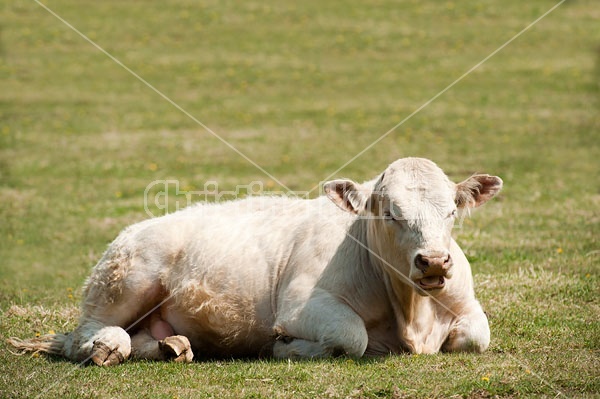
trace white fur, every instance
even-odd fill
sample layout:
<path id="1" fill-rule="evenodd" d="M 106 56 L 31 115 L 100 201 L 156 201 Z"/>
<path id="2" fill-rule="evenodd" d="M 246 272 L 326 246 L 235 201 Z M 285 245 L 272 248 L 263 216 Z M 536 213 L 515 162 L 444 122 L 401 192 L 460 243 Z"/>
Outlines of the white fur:
<path id="1" fill-rule="evenodd" d="M 328 195 L 312 200 L 258 197 L 216 205 L 199 205 L 162 217 L 142 222 L 125 229 L 111 245 L 90 276 L 86 284 L 80 327 L 69 336 L 62 354 L 74 360 L 89 356 L 93 340 L 101 339 L 120 348 L 124 357 L 129 356 L 131 342 L 120 333 L 153 307 L 162 303 L 156 312 L 173 327 L 175 333 L 187 337 L 198 356 L 235 356 L 271 354 L 277 357 L 319 357 L 345 353 L 353 356 L 372 355 L 402 352 L 433 353 L 441 349 L 482 351 L 489 345 L 489 329 L 486 318 L 474 296 L 470 267 L 462 252 L 450 235 L 455 194 L 460 187 L 451 182 L 431 161 L 411 158 L 397 161 L 376 179 L 360 185 L 351 181 L 340 190 L 339 181 L 329 182 L 324 188 Z M 445 287 L 431 297 L 415 290 L 414 283 L 424 276 L 413 264 L 417 253 L 449 253 L 454 262 Z M 133 352 L 137 357 L 162 358 L 149 334 L 145 333 L 133 339 Z M 381 220 L 381 212 L 394 206 L 403 214 L 404 222 Z M 462 194 L 469 200 L 472 191 L 477 204 L 485 202 L 472 190 Z"/>

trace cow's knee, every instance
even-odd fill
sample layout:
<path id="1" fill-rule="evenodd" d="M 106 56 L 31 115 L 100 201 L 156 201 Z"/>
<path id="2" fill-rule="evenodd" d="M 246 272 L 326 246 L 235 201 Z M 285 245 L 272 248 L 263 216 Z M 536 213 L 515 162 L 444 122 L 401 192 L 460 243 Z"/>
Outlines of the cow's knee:
<path id="1" fill-rule="evenodd" d="M 275 343 L 273 349 L 273 355 L 275 358 L 282 359 L 321 358 L 330 356 L 327 349 L 322 346 L 319 342 L 305 340 L 303 339 L 283 338 L 285 339 L 278 339 Z"/>
<path id="2" fill-rule="evenodd" d="M 363 320 L 351 308 L 329 293 L 323 290 L 314 292 L 310 300 L 302 305 L 301 312 L 290 311 L 286 313 L 288 317 L 281 318 L 276 324 L 274 331 L 277 336 L 285 338 L 276 341 L 273 350 L 275 357 L 324 357 L 340 355 L 359 357 L 363 356 L 368 344 L 368 336 Z"/>
<path id="3" fill-rule="evenodd" d="M 344 323 L 333 329 L 324 335 L 321 340 L 323 346 L 325 346 L 333 356 L 344 355 L 355 357 L 361 357 L 366 350 L 368 343 L 368 334 L 362 320 L 357 316 L 356 322 L 352 323 Z"/>
<path id="4" fill-rule="evenodd" d="M 362 356 L 364 352 L 362 345 L 358 347 L 347 344 L 349 343 L 327 344 L 322 342 L 312 341 L 296 338 L 285 338 L 276 341 L 273 348 L 273 356 L 280 359 L 291 358 L 291 359 L 312 358 L 320 358 L 344 356 L 344 355 L 358 357 Z"/>
<path id="5" fill-rule="evenodd" d="M 355 314 L 348 311 L 345 318 L 334 318 L 327 320 L 316 320 L 312 318 L 310 327 L 291 329 L 289 330 L 281 326 L 275 328 L 276 333 L 280 338 L 274 343 L 273 354 L 275 358 L 312 358 L 338 356 L 345 355 L 355 357 L 362 357 L 368 345 L 368 334 L 362 320 Z"/>
<path id="6" fill-rule="evenodd" d="M 482 353 L 488 348 L 490 341 L 490 331 L 487 318 L 482 310 L 468 317 L 463 317 L 456 322 L 452 327 L 444 344 L 442 350 L 446 352 L 471 352 Z"/>

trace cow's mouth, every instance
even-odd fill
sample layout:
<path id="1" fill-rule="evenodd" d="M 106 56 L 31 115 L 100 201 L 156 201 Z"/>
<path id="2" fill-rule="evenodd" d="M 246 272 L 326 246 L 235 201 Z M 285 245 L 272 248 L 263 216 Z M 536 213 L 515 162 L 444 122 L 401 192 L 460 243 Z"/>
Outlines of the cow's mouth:
<path id="1" fill-rule="evenodd" d="M 419 287 L 425 290 L 431 290 L 443 288 L 445 284 L 445 278 L 442 276 L 429 276 L 421 279 L 417 281 Z"/>

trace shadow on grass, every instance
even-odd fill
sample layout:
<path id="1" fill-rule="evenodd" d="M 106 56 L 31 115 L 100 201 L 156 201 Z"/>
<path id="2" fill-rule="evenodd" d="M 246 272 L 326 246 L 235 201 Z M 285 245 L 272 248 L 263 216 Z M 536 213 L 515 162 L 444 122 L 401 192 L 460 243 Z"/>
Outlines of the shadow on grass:
<path id="1" fill-rule="evenodd" d="M 358 366 L 380 364 L 394 358 L 401 359 L 409 359 L 415 355 L 407 353 L 405 354 L 391 354 L 386 356 L 357 358 L 348 356 L 342 356 L 323 358 L 297 359 L 279 359 L 271 357 L 234 357 L 212 358 L 195 358 L 191 364 L 206 364 L 204 365 L 217 364 L 223 365 L 232 364 L 253 364 L 258 363 L 276 365 L 301 364 L 309 365 L 312 364 L 333 364 L 331 365 L 352 363 Z M 83 362 L 75 362 L 58 355 L 42 353 L 38 354 L 17 354 L 13 353 L 14 356 L 27 356 L 34 357 L 43 356 L 49 363 L 81 365 L 81 367 L 94 366 L 94 363 L 90 360 Z M 156 364 L 166 364 L 172 362 L 166 361 L 158 361 L 143 359 L 129 359 L 118 365 L 121 366 L 135 363 Z M 427 357 L 436 356 L 453 356 L 453 354 L 440 354 L 434 355 L 427 355 Z"/>

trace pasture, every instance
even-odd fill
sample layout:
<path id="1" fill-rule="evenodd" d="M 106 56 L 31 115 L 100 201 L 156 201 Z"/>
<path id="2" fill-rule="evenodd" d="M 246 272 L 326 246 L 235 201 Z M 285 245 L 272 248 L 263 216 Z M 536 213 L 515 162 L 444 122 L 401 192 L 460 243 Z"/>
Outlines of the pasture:
<path id="1" fill-rule="evenodd" d="M 43 0 L 43 4 L 152 86 L 148 86 L 34 1 L 2 2 L 0 47 L 0 397 L 79 398 L 111 397 L 160 398 L 217 398 L 600 397 L 600 289 L 600 9 L 593 0 L 566 1 L 458 82 L 460 77 L 557 4 L 553 1 L 492 0 L 487 2 L 432 1 L 262 1 L 86 2 Z M 154 180 L 175 180 L 188 192 L 202 190 L 206 181 L 217 181 L 221 190 L 235 191 L 236 185 L 260 182 L 265 190 L 309 190 L 333 175 L 361 181 L 372 178 L 394 160 L 408 155 L 433 159 L 456 182 L 477 171 L 502 176 L 505 186 L 499 197 L 471 215 L 454 233 L 472 265 L 477 295 L 489 316 L 492 339 L 490 349 L 482 355 L 406 355 L 375 359 L 341 358 L 300 362 L 245 359 L 197 362 L 190 365 L 133 361 L 113 368 L 81 367 L 58 358 L 12 354 L 4 339 L 71 330 L 76 325 L 83 281 L 110 241 L 128 224 L 145 219 L 144 190 Z M 359 153 L 387 133 L 385 137 L 348 164 Z"/>

